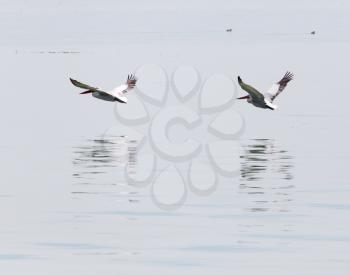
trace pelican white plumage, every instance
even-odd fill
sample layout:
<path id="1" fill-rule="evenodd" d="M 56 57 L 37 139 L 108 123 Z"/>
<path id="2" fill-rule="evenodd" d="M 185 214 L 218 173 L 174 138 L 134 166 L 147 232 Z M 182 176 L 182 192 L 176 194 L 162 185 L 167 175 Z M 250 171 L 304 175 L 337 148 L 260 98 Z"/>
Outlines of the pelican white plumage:
<path id="1" fill-rule="evenodd" d="M 80 82 L 71 78 L 70 79 L 70 80 L 74 86 L 84 89 L 88 90 L 80 93 L 81 94 L 91 94 L 95 97 L 102 100 L 109 101 L 116 101 L 122 103 L 127 103 L 127 101 L 126 94 L 130 91 L 136 86 L 137 79 L 133 74 L 129 75 L 128 76 L 126 83 L 119 86 L 110 91 L 104 91 L 99 88 L 90 86 L 86 84 Z"/>
<path id="2" fill-rule="evenodd" d="M 238 82 L 242 89 L 246 91 L 249 95 L 240 97 L 237 99 L 247 99 L 247 102 L 252 104 L 257 107 L 261 108 L 274 110 L 277 109 L 277 105 L 273 104 L 274 99 L 282 92 L 287 85 L 289 81 L 293 80 L 293 75 L 292 73 L 287 71 L 286 73 L 281 80 L 276 83 L 274 83 L 270 89 L 264 94 L 261 93 L 250 85 L 244 83 L 240 77 L 238 75 Z"/>

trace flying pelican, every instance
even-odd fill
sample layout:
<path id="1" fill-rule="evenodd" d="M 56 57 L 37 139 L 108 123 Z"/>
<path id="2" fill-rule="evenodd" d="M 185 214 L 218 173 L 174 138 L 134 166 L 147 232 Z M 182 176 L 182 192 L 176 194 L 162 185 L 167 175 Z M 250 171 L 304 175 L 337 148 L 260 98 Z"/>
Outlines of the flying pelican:
<path id="1" fill-rule="evenodd" d="M 125 96 L 128 92 L 132 90 L 136 85 L 137 79 L 133 74 L 129 75 L 128 76 L 126 83 L 119 86 L 115 88 L 111 91 L 103 91 L 96 87 L 92 87 L 88 85 L 82 83 L 78 81 L 71 78 L 70 79 L 73 85 L 80 88 L 86 89 L 88 90 L 80 93 L 81 94 L 90 94 L 90 93 L 95 97 L 102 100 L 109 101 L 117 101 L 121 103 L 127 103 L 128 100 Z"/>
<path id="2" fill-rule="evenodd" d="M 247 102 L 252 104 L 257 107 L 261 108 L 274 110 L 277 109 L 277 106 L 273 104 L 274 99 L 282 92 L 287 85 L 289 81 L 293 80 L 293 75 L 292 73 L 287 71 L 286 73 L 280 81 L 272 85 L 272 87 L 264 94 L 261 93 L 250 85 L 244 83 L 240 77 L 239 75 L 238 78 L 238 82 L 242 89 L 246 91 L 249 95 L 240 97 L 236 99 L 247 99 Z"/>

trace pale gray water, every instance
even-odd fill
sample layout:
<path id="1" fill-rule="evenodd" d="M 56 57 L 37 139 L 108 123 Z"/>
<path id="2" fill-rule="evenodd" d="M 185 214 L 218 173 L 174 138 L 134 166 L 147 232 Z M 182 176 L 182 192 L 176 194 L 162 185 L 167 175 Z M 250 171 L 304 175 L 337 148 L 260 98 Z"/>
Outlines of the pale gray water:
<path id="1" fill-rule="evenodd" d="M 1 134 L 0 215 L 0 274 L 85 274 L 147 274 L 152 273 L 187 274 L 347 274 L 350 267 L 349 177 L 348 172 L 350 153 L 348 70 L 349 56 L 349 5 L 344 1 L 311 3 L 273 1 L 244 3 L 220 1 L 186 3 L 154 1 L 146 4 L 133 1 L 127 3 L 107 1 L 98 2 L 66 1 L 1 1 L 0 29 L 3 38 L 0 43 L 1 102 L 0 110 Z M 201 184 L 212 175 L 205 150 L 199 156 L 197 169 L 192 176 L 199 179 L 195 184 L 178 185 L 177 173 L 171 170 L 164 190 L 151 180 L 135 185 L 129 183 L 124 176 L 126 164 L 130 175 L 148 174 L 151 170 L 160 173 L 165 165 L 147 143 L 143 147 L 116 118 L 114 104 L 78 94 L 78 89 L 69 84 L 68 77 L 73 77 L 94 85 L 110 88 L 123 82 L 128 72 L 140 72 L 139 86 L 150 93 L 161 93 L 173 72 L 180 66 L 194 67 L 199 73 L 201 86 L 212 75 L 225 75 L 235 81 L 237 75 L 258 88 L 266 89 L 287 70 L 294 72 L 295 78 L 275 103 L 280 106 L 277 111 L 259 110 L 243 102 L 237 102 L 229 109 L 239 111 L 245 122 L 245 127 L 232 143 L 211 155 L 226 167 L 235 167 L 234 174 L 220 175 L 218 183 L 206 192 Z M 214 85 L 203 86 L 205 91 L 214 91 L 213 98 L 224 97 L 230 84 L 214 81 Z M 193 132 L 180 127 L 169 134 L 180 143 Z M 203 128 L 194 134 L 204 139 L 207 145 L 216 140 Z M 160 205 L 159 201 L 169 201 L 180 198 L 181 206 L 169 209 Z M 167 106 L 178 104 L 171 83 Z M 147 69 L 152 63 L 163 68 L 166 75 Z M 143 127 L 130 126 L 147 133 L 150 122 L 145 120 Z M 151 115 L 158 111 L 158 107 L 146 104 Z M 213 117 L 201 115 L 201 127 Z M 187 168 L 179 163 L 177 170 L 185 176 Z M 238 121 L 228 119 L 225 125 L 229 128 Z M 152 167 L 153 156 L 157 156 L 159 167 Z M 185 80 L 176 84 L 186 90 Z M 233 28 L 231 33 L 224 32 L 228 28 Z M 307 34 L 316 29 L 316 35 Z"/>

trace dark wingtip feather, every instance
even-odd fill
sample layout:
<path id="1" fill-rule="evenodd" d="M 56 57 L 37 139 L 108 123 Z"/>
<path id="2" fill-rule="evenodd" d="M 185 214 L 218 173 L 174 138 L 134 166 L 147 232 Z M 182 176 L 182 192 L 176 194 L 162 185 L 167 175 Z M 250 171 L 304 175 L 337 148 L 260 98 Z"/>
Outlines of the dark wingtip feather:
<path id="1" fill-rule="evenodd" d="M 74 79 L 70 78 L 69 78 L 71 83 L 75 86 L 79 85 L 78 84 L 78 81 Z"/>
<path id="2" fill-rule="evenodd" d="M 134 80 L 137 81 L 137 77 L 135 75 L 131 74 L 130 76 L 130 80 Z"/>
<path id="3" fill-rule="evenodd" d="M 292 80 L 294 76 L 293 73 L 292 73 L 288 71 L 287 71 L 284 77 L 290 80 Z"/>
<path id="4" fill-rule="evenodd" d="M 287 71 L 283 77 L 278 83 L 278 84 L 286 86 L 284 85 L 287 85 L 288 82 L 292 80 L 294 76 L 293 73 L 292 73 L 288 71 Z"/>
<path id="5" fill-rule="evenodd" d="M 137 78 L 132 74 L 130 74 L 129 76 L 128 74 L 127 85 L 132 88 L 135 87 L 137 80 Z"/>

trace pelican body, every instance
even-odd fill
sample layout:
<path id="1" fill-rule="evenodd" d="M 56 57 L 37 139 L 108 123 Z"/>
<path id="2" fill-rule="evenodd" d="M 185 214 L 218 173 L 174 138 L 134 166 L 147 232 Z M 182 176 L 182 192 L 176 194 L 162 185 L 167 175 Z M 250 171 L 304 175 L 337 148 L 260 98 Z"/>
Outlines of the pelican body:
<path id="1" fill-rule="evenodd" d="M 248 95 L 237 98 L 239 99 L 247 99 L 247 102 L 250 103 L 256 107 L 261 108 L 274 110 L 278 108 L 277 105 L 273 104 L 274 99 L 282 92 L 287 85 L 289 81 L 293 80 L 293 74 L 289 72 L 287 72 L 283 77 L 281 80 L 274 84 L 272 86 L 264 95 L 253 87 L 243 82 L 239 75 L 238 78 L 238 82 L 242 89 L 246 91 Z"/>
<path id="2" fill-rule="evenodd" d="M 83 89 L 87 89 L 88 90 L 80 93 L 81 94 L 90 94 L 94 97 L 102 100 L 115 102 L 116 101 L 120 103 L 127 103 L 127 99 L 125 95 L 130 91 L 136 86 L 137 79 L 133 74 L 129 75 L 128 76 L 126 83 L 119 86 L 115 88 L 111 91 L 103 91 L 97 87 L 93 87 L 70 78 L 71 83 L 75 86 Z"/>

